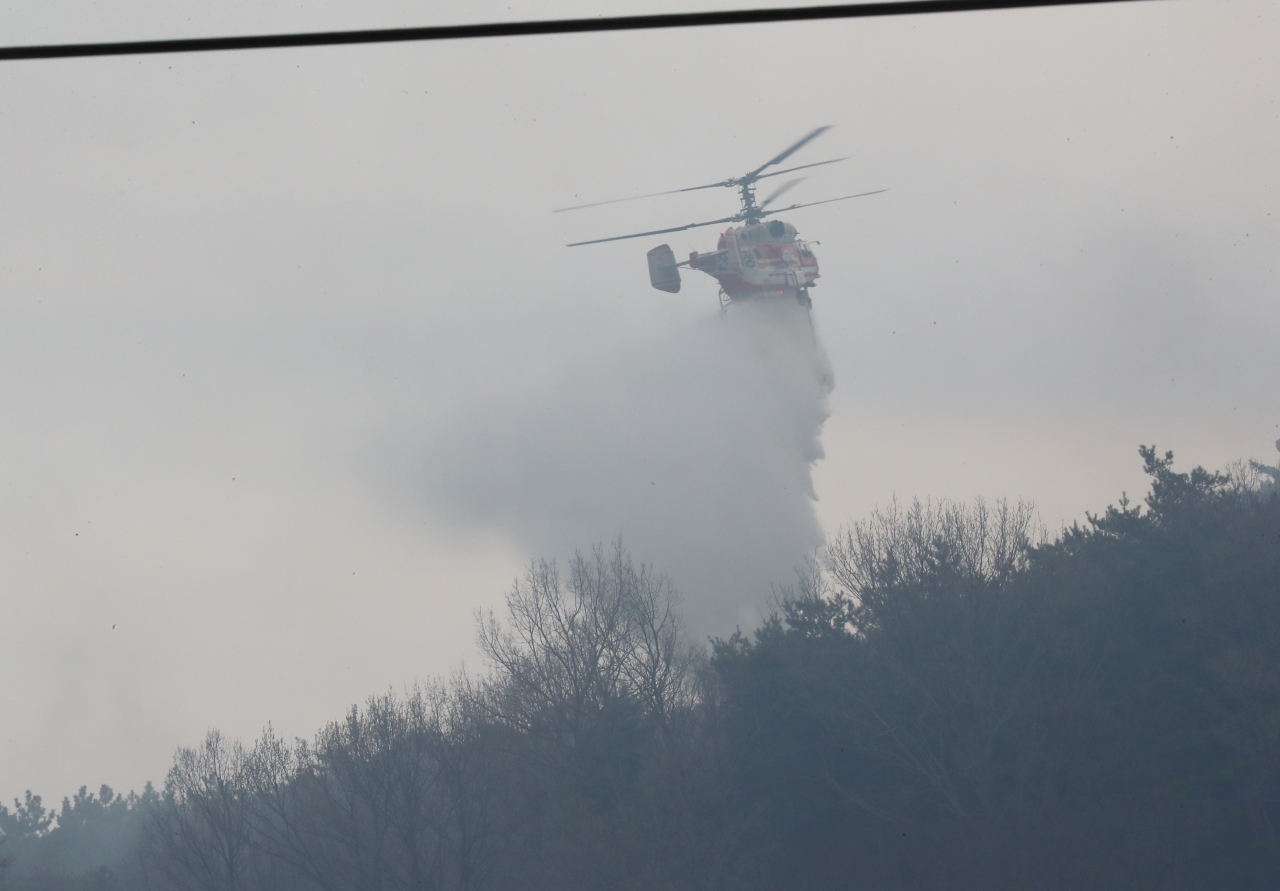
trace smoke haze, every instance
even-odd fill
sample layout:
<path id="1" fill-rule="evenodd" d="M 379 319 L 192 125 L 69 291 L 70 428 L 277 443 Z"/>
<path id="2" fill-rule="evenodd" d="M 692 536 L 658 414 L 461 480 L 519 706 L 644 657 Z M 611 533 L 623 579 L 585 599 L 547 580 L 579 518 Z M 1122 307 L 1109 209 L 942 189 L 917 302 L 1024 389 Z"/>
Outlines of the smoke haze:
<path id="1" fill-rule="evenodd" d="M 823 456 L 821 436 L 832 379 L 828 362 L 805 311 L 791 302 L 734 306 L 726 315 L 699 319 L 660 341 L 634 342 L 623 352 L 583 351 L 551 379 L 486 397 L 445 421 L 428 449 L 426 491 L 439 510 L 468 523 L 497 527 L 542 555 L 560 555 L 603 537 L 620 535 L 636 557 L 669 574 L 684 593 L 687 619 L 698 634 L 727 634 L 735 624 L 752 625 L 773 581 L 784 581 L 823 538 L 813 507 L 812 465 Z"/>
<path id="2" fill-rule="evenodd" d="M 1271 456 L 1280 421 L 1280 227 L 1279 6 L 1248 0 L 1232 4 L 1135 4 L 806 24 L 4 65 L 0 234 L 0 568 L 2 572 L 0 801 L 31 789 L 53 803 L 82 784 L 140 789 L 210 727 L 249 740 L 270 720 L 283 735 L 307 735 L 368 695 L 476 663 L 471 614 L 497 604 L 524 561 L 623 535 L 633 555 L 674 576 L 702 633 L 730 632 L 821 536 L 894 496 L 1032 498 L 1050 529 L 1147 489 L 1136 444 L 1174 448 L 1180 468 Z M 741 307 L 715 319 L 714 282 L 699 275 L 678 295 L 649 288 L 642 239 L 565 250 L 564 243 L 723 217 L 737 207 L 728 190 L 700 190 L 556 215 L 552 208 L 719 181 L 751 169 L 823 123 L 836 128 L 794 157 L 796 165 L 849 155 L 787 194 L 800 203 L 888 187 L 882 196 L 810 207 L 784 218 L 821 243 L 816 316 L 838 386 L 823 401 L 807 327 L 756 325 Z M 425 4 L 99 3 L 0 3 L 0 23 L 14 44 L 332 30 L 637 13 L 645 4 L 556 0 Z M 677 253 L 709 247 L 710 228 L 669 236 Z M 735 82 L 767 43 L 771 75 Z"/>

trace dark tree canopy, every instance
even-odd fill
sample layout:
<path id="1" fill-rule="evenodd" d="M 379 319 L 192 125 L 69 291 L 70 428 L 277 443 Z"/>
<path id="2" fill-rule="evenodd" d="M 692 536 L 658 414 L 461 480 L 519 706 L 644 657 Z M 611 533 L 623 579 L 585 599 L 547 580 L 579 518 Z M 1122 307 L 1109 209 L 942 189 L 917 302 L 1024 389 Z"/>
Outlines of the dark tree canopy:
<path id="1" fill-rule="evenodd" d="M 270 729 L 248 746 L 212 731 L 201 744 L 178 751 L 162 793 L 77 792 L 54 814 L 35 794 L 0 810 L 0 882 L 14 889 L 333 889 L 480 891 L 519 889 L 1007 889 L 1270 889 L 1280 883 L 1280 469 L 1251 463 L 1220 472 L 1177 470 L 1171 453 L 1139 450 L 1152 487 L 1141 506 L 1125 500 L 1050 538 L 1025 503 L 898 502 L 836 533 L 759 629 L 712 641 L 708 651 L 688 641 L 672 584 L 616 544 L 576 555 L 565 567 L 537 560 L 507 594 L 504 612 L 478 616 L 479 643 L 490 670 L 370 699 L 308 740 L 283 741 Z"/>

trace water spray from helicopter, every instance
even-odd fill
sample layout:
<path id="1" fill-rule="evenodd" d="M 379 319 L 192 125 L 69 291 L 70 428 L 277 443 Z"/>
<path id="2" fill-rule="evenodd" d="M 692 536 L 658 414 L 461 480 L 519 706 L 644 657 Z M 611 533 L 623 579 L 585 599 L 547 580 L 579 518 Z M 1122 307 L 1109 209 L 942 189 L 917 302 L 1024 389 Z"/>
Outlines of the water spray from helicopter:
<path id="1" fill-rule="evenodd" d="M 738 190 L 742 206 L 737 214 L 710 222 L 576 243 L 571 247 L 729 223 L 716 250 L 677 264 L 668 244 L 648 251 L 652 285 L 662 291 L 679 292 L 681 267 L 703 271 L 719 281 L 722 310 L 734 303 L 733 324 L 721 325 L 713 316 L 618 349 L 574 356 L 555 380 L 520 391 L 495 394 L 493 402 L 471 406 L 431 448 L 428 496 L 456 517 L 503 531 L 541 553 L 562 553 L 588 542 L 619 534 L 638 557 L 664 568 L 686 595 L 686 613 L 697 632 L 754 624 L 774 582 L 784 583 L 823 540 L 814 508 L 813 464 L 823 457 L 821 437 L 833 375 L 810 318 L 808 291 L 818 278 L 817 259 L 790 223 L 768 217 L 802 207 L 859 197 L 854 195 L 770 209 L 803 178 L 789 178 L 762 200 L 755 199 L 757 181 L 846 160 L 841 158 L 769 171 L 830 128 L 820 127 L 748 174 L 675 192 L 726 187 Z M 616 199 L 560 209 L 567 212 L 631 199 Z"/>
<path id="2" fill-rule="evenodd" d="M 785 583 L 824 538 L 816 515 L 812 468 L 823 456 L 821 437 L 833 375 L 804 309 L 790 301 L 754 301 L 736 307 L 724 324 L 716 312 L 630 341 L 568 356 L 552 378 L 505 387 L 459 407 L 426 447 L 424 490 L 435 511 L 466 527 L 500 532 L 524 553 L 560 555 L 618 535 L 635 556 L 669 574 L 684 597 L 684 613 L 698 635 L 755 625 L 775 582 Z"/>

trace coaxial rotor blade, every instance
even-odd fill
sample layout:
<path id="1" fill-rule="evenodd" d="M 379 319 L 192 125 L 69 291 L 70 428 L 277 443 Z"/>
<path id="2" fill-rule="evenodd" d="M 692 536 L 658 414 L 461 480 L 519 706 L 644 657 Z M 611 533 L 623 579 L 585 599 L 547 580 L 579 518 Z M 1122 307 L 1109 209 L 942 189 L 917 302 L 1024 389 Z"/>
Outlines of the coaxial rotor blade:
<path id="1" fill-rule="evenodd" d="M 816 129 L 772 159 L 745 176 L 744 179 L 756 177 L 765 169 L 784 160 L 812 140 L 830 128 L 830 126 L 824 126 Z"/>
<path id="2" fill-rule="evenodd" d="M 738 221 L 741 217 L 736 216 L 728 218 L 676 227 L 593 240 L 568 244 L 569 247 L 635 238 L 676 232 L 694 228 Z"/>
<path id="3" fill-rule="evenodd" d="M 736 185 L 735 181 L 730 180 L 717 183 L 641 195 L 603 201 L 552 210 L 556 213 L 605 205 L 658 196 L 717 187 L 730 187 Z"/>
<path id="4" fill-rule="evenodd" d="M 808 164 L 760 175 L 755 179 L 761 179 L 780 175 L 798 170 L 848 160 L 848 155 L 846 157 Z"/>
<path id="5" fill-rule="evenodd" d="M 767 211 L 762 215 L 773 215 L 790 211 L 795 209 L 829 203 L 877 194 L 888 191 L 888 189 L 883 189 L 874 191 L 832 199 L 821 201 L 802 204 L 798 204 L 775 210 Z"/>
<path id="6" fill-rule="evenodd" d="M 758 206 L 762 209 L 767 207 L 779 197 L 804 180 L 804 177 L 789 180 L 777 189 L 761 202 Z"/>
<path id="7" fill-rule="evenodd" d="M 718 187 L 736 187 L 744 180 L 751 178 L 758 179 L 776 176 L 802 169 L 833 163 L 849 159 L 845 157 L 821 162 L 817 162 L 760 175 L 749 174 L 741 178 L 733 178 L 715 183 L 642 195 L 596 202 L 556 209 L 552 212 L 557 213 L 624 202 L 646 198 Z M 789 150 L 787 154 L 796 149 L 815 134 L 811 134 L 806 140 Z M 826 128 L 819 128 L 815 133 L 819 133 Z M 777 159 L 769 163 L 775 163 Z"/>

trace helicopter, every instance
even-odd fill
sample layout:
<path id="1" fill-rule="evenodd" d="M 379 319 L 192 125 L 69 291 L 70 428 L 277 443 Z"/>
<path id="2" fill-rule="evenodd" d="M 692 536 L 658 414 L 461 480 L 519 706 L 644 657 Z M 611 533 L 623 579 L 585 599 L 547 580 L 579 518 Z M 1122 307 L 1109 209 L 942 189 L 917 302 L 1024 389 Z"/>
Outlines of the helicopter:
<path id="1" fill-rule="evenodd" d="M 647 257 L 652 287 L 673 294 L 681 290 L 680 267 L 702 271 L 718 280 L 720 307 L 725 311 L 732 302 L 759 299 L 794 299 L 807 310 L 813 305 L 808 291 L 816 286 L 819 275 L 817 259 L 811 247 L 818 243 L 800 239 L 793 224 L 764 218 L 805 207 L 879 194 L 885 189 L 769 210 L 771 204 L 805 178 L 790 179 L 757 204 L 754 185 L 762 179 L 846 160 L 840 158 L 764 173 L 831 128 L 819 127 L 755 170 L 720 182 L 650 194 L 556 209 L 556 213 L 663 195 L 720 187 L 738 188 L 741 205 L 739 212 L 726 218 L 682 226 L 571 243 L 571 247 L 664 234 L 726 223 L 742 223 L 722 230 L 715 252 L 691 252 L 687 261 L 677 262 L 671 246 L 664 243 L 648 251 Z"/>

